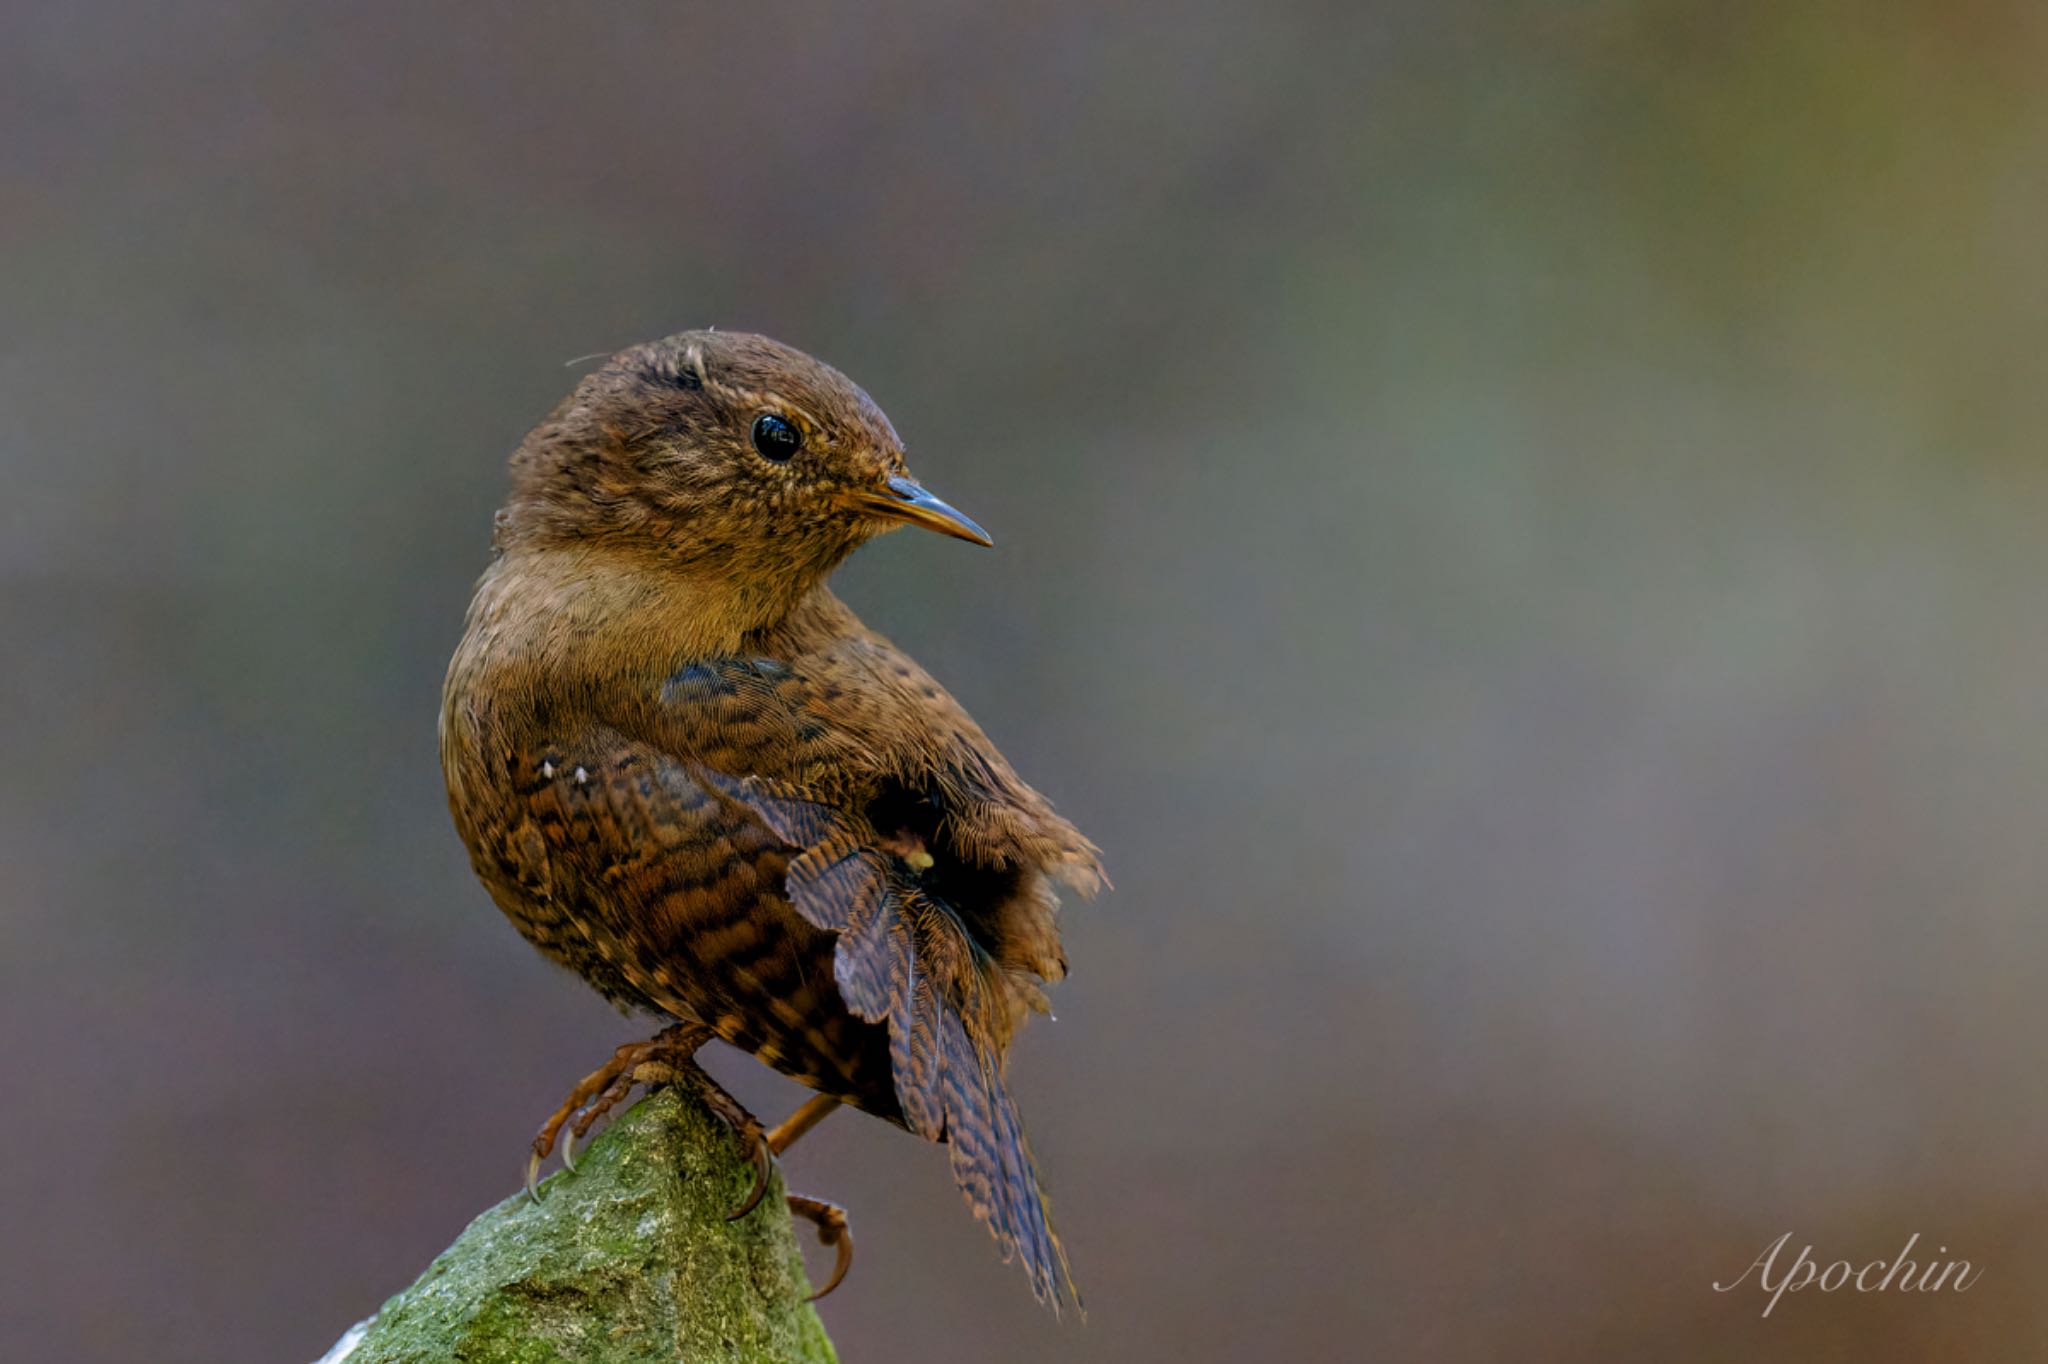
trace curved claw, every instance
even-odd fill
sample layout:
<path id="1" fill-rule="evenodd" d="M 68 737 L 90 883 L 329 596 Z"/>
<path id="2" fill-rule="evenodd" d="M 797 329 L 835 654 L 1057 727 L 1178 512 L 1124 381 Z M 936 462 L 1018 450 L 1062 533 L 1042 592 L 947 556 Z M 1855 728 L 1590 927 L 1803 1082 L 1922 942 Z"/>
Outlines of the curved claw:
<path id="1" fill-rule="evenodd" d="M 802 1195 L 789 1195 L 787 1201 L 792 1214 L 806 1218 L 814 1224 L 820 1245 L 836 1249 L 834 1269 L 828 1281 L 806 1300 L 814 1302 L 832 1292 L 844 1279 L 851 1265 L 853 1251 L 851 1234 L 845 1211 L 833 1203 Z"/>
<path id="2" fill-rule="evenodd" d="M 538 1185 L 538 1174 L 542 1161 L 542 1155 L 537 1150 L 530 1155 L 525 1178 L 525 1189 L 531 1201 L 537 1204 L 542 1198 Z"/>
<path id="3" fill-rule="evenodd" d="M 853 1249 L 850 1231 L 841 1226 L 837 1235 L 828 1239 L 825 1229 L 820 1227 L 820 1243 L 836 1246 L 836 1259 L 832 1274 L 825 1285 L 808 1296 L 806 1302 L 816 1302 L 834 1291 L 844 1279 L 851 1265 Z"/>
<path id="4" fill-rule="evenodd" d="M 576 1172 L 575 1156 L 576 1134 L 575 1128 L 571 1126 L 564 1134 L 562 1145 L 562 1162 L 565 1169 L 572 1174 Z"/>
<path id="5" fill-rule="evenodd" d="M 753 1140 L 753 1161 L 756 1172 L 756 1181 L 750 1193 L 740 1206 L 727 1215 L 726 1221 L 735 1221 L 753 1211 L 761 1202 L 768 1188 L 772 1170 L 772 1156 L 767 1142 L 764 1137 L 756 1133 Z"/>

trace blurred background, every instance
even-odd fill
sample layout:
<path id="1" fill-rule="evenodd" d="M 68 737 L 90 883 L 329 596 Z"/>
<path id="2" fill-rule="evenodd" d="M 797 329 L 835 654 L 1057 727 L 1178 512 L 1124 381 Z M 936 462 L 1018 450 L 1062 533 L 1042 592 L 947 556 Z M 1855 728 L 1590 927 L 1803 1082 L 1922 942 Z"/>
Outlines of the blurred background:
<path id="1" fill-rule="evenodd" d="M 533 1126 L 613 1044 L 644 1032 L 526 947 L 474 882 L 445 812 L 434 735 L 439 688 L 517 440 L 582 373 L 569 360 L 698 324 L 767 331 L 844 367 L 888 408 L 921 474 L 998 536 L 995 554 L 906 534 L 860 554 L 839 590 L 955 689 L 1022 770 L 1107 849 L 1117 892 L 1068 914 L 1073 975 L 1014 1070 L 1091 1315 L 1056 1325 L 963 1211 L 940 1153 L 878 1123 L 838 1119 L 791 1154 L 791 1182 L 851 1206 L 861 1258 L 822 1314 L 849 1360 L 2016 1360 L 2048 1332 L 2048 915 L 2047 621 L 2048 17 L 2024 1 L 1527 3 L 561 6 L 12 3 L 0 24 L 0 981 L 0 1356 L 17 1361 L 311 1361 L 515 1185 Z M 1785 1232 L 1823 1261 L 1889 1258 L 1911 1233 L 1983 1268 L 1970 1293 L 1764 1297 L 1712 1292 Z M 730 1051 L 712 1067 L 765 1114 L 801 1096 Z"/>

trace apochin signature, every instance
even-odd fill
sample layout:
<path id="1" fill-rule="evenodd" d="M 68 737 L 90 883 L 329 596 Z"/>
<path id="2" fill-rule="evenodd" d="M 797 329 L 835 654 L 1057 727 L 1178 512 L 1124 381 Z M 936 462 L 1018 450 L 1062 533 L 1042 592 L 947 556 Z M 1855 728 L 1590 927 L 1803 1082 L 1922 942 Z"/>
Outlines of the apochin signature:
<path id="1" fill-rule="evenodd" d="M 1725 1284 L 1717 1281 L 1711 1285 L 1718 1294 L 1732 1291 L 1756 1272 L 1758 1287 L 1771 1296 L 1760 1315 L 1768 1317 L 1786 1292 L 1796 1292 L 1811 1286 L 1828 1293 L 1852 1286 L 1859 1292 L 1968 1290 L 1983 1274 L 1967 1260 L 1930 1259 L 1923 1264 L 1907 1258 L 1921 1238 L 1913 1232 L 1897 1256 L 1890 1261 L 1874 1260 L 1858 1268 L 1845 1259 L 1821 1266 L 1812 1258 L 1813 1246 L 1804 1246 L 1774 1285 L 1772 1279 L 1776 1262 L 1792 1236 L 1789 1230 L 1767 1246 L 1738 1278 Z M 1939 1246 L 1938 1255 L 1947 1256 L 1949 1247 Z"/>

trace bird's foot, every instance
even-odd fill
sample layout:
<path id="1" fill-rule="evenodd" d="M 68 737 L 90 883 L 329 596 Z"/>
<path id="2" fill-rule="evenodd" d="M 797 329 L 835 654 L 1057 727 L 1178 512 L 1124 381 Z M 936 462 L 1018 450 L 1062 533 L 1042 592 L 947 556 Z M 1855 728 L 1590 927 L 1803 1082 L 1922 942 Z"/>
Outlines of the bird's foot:
<path id="1" fill-rule="evenodd" d="M 652 1086 L 674 1082 L 691 1071 L 698 1071 L 693 1055 L 712 1034 L 700 1025 L 678 1023 L 645 1040 L 619 1047 L 608 1062 L 579 1082 L 562 1105 L 549 1117 L 533 1140 L 525 1183 L 529 1196 L 538 1199 L 538 1174 L 544 1160 L 554 1149 L 565 1125 L 570 1128 L 563 1145 L 563 1165 L 573 1173 L 575 1144 L 585 1136 L 598 1118 L 624 1100 L 636 1083 Z"/>
<path id="2" fill-rule="evenodd" d="M 574 1173 L 574 1149 L 600 1117 L 625 1100 L 636 1085 L 652 1088 L 690 1081 L 703 1101 L 747 1147 L 756 1178 L 748 1194 L 726 1220 L 743 1218 L 760 1204 L 769 1186 L 776 1156 L 840 1105 L 840 1099 L 816 1095 L 771 1132 L 697 1063 L 695 1053 L 712 1035 L 698 1024 L 677 1023 L 644 1041 L 620 1046 L 607 1063 L 583 1079 L 544 1124 L 532 1142 L 526 1184 L 529 1195 L 538 1201 L 538 1171 L 560 1141 L 565 1168 Z M 821 1245 L 835 1250 L 835 1265 L 828 1282 L 808 1299 L 814 1301 L 832 1292 L 849 1272 L 852 1256 L 852 1239 L 845 1211 L 835 1204 L 801 1195 L 787 1196 L 791 1214 L 812 1222 Z"/>
<path id="3" fill-rule="evenodd" d="M 768 1188 L 774 1160 L 766 1131 L 755 1117 L 708 1074 L 692 1064 L 702 1099 L 711 1110 L 724 1121 L 749 1152 L 756 1176 L 754 1185 L 740 1205 L 726 1216 L 729 1222 L 749 1214 L 760 1203 Z"/>
<path id="4" fill-rule="evenodd" d="M 852 1262 L 853 1246 L 847 1217 L 843 1208 L 825 1201 L 791 1193 L 786 1200 L 793 1216 L 800 1216 L 814 1223 L 820 1244 L 836 1251 L 834 1270 L 825 1285 L 809 1296 L 808 1301 L 816 1301 L 830 1294 L 844 1279 Z"/>

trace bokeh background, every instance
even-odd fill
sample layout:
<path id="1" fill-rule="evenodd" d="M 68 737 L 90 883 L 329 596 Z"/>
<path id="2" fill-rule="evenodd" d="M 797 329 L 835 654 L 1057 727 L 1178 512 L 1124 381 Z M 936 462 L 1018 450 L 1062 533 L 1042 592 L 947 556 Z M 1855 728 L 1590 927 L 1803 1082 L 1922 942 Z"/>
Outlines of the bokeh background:
<path id="1" fill-rule="evenodd" d="M 2025 1 L 1255 4 L 417 6 L 15 1 L 0 11 L 0 917 L 0 1356 L 12 1361 L 311 1361 L 517 1181 L 526 1136 L 571 1080 L 636 1028 L 525 947 L 474 884 L 444 811 L 433 736 L 438 690 L 516 441 L 578 377 L 569 360 L 696 324 L 764 330 L 837 362 L 881 399 L 929 482 L 993 528 L 996 554 L 906 534 L 859 555 L 840 590 L 953 686 L 1020 766 L 1108 850 L 1117 892 L 1069 915 L 1074 976 L 1016 1058 L 1016 1080 L 1092 1310 L 1085 1325 L 1052 1322 L 958 1204 L 941 1154 L 876 1123 L 838 1118 L 791 1155 L 792 1181 L 852 1205 L 862 1256 L 823 1314 L 849 1360 L 1951 1360 L 2036 1358 L 2048 1321 L 2047 689 L 2048 11 Z M 1764 1298 L 1712 1292 L 1785 1231 L 1826 1260 L 1887 1258 L 1912 1233 L 1984 1269 L 1968 1294 Z M 799 1095 L 729 1052 L 713 1066 L 765 1113 Z"/>

